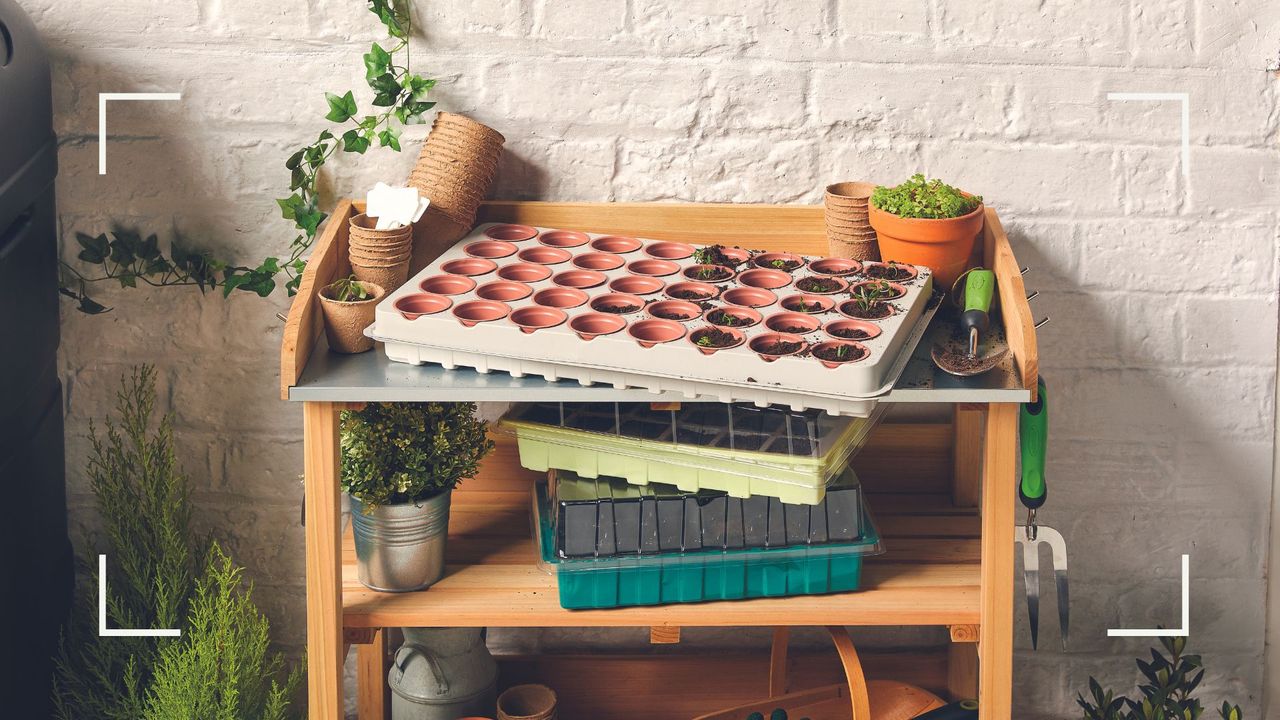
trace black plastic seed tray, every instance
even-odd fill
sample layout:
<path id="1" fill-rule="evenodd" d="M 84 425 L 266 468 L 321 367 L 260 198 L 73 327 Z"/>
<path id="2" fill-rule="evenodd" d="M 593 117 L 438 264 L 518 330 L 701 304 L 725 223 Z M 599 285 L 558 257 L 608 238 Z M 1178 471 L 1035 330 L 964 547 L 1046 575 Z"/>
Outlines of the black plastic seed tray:
<path id="1" fill-rule="evenodd" d="M 553 518 L 556 554 L 564 558 L 604 557 L 704 550 L 790 547 L 860 540 L 863 536 L 861 491 L 857 476 L 848 468 L 827 490 L 825 499 L 817 505 L 789 504 L 767 497 L 736 498 L 719 491 L 685 492 L 660 482 L 638 487 L 616 477 L 583 478 L 569 471 L 551 472 Z"/>

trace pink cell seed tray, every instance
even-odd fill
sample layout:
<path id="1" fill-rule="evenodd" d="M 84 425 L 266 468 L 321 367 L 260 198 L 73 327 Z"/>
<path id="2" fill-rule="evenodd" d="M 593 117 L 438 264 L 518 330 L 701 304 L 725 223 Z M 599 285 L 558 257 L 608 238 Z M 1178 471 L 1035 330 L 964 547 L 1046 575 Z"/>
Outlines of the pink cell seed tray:
<path id="1" fill-rule="evenodd" d="M 714 265 L 692 244 L 503 224 L 487 224 L 475 230 L 378 305 L 375 323 L 365 333 L 384 343 L 389 359 L 415 364 L 434 363 L 558 379 L 681 392 L 686 396 L 711 395 L 721 400 L 787 404 L 849 414 L 866 414 L 875 398 L 888 392 L 927 325 L 932 282 L 929 268 L 723 248 Z M 852 297 L 869 282 L 884 300 L 869 319 Z"/>

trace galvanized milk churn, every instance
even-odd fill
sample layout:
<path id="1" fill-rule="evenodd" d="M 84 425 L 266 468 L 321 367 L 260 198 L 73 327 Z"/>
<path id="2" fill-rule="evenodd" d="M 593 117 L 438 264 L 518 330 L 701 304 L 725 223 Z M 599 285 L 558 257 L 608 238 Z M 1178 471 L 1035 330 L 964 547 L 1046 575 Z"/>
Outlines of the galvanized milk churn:
<path id="1" fill-rule="evenodd" d="M 485 646 L 485 628 L 404 628 L 405 641 L 396 654 L 388 678 L 392 694 L 392 720 L 452 720 L 466 716 L 493 716 L 496 700 L 497 664 Z"/>

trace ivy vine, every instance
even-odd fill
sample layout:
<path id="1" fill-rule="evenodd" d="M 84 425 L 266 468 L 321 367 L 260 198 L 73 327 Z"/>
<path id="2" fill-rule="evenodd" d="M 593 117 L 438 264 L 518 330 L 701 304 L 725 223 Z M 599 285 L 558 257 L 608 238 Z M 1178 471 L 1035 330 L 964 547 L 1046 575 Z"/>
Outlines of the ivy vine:
<path id="1" fill-rule="evenodd" d="M 196 286 L 201 292 L 218 287 L 224 297 L 239 289 L 265 297 L 273 293 L 282 274 L 290 296 L 296 293 L 306 264 L 305 257 L 327 215 L 320 207 L 318 180 L 323 165 L 338 151 L 363 155 L 373 145 L 399 152 L 402 126 L 425 123 L 424 114 L 436 104 L 426 99 L 437 82 L 410 71 L 409 44 L 412 28 L 408 0 L 367 0 L 368 10 L 377 16 L 389 35 L 385 47 L 376 41 L 363 57 L 367 84 L 374 94 L 371 111 L 362 113 L 352 91 L 341 94 L 324 93 L 328 109 L 325 119 L 339 127 L 323 129 L 314 142 L 292 153 L 284 163 L 290 174 L 290 196 L 276 200 L 283 218 L 291 222 L 296 233 L 287 258 L 267 257 L 255 266 L 240 266 L 218 258 L 210 252 L 193 250 L 175 237 L 166 256 L 154 234 L 144 237 L 135 229 L 116 229 L 108 234 L 75 233 L 80 246 L 79 261 L 96 269 L 83 272 L 64 261 L 61 293 L 77 301 L 79 310 L 93 315 L 111 310 L 89 296 L 90 285 L 103 282 L 118 282 L 121 287 L 137 287 L 139 283 L 154 287 Z"/>

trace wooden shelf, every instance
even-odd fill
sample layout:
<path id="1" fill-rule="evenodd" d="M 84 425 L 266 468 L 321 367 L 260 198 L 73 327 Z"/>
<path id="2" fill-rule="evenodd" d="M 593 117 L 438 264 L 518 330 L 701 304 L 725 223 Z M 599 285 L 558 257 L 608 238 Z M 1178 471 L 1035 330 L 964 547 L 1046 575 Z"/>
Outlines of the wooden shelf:
<path id="1" fill-rule="evenodd" d="M 529 520 L 529 488 L 539 475 L 520 468 L 513 442 L 497 435 L 498 448 L 485 462 L 480 475 L 455 492 L 452 508 L 446 577 L 427 591 L 397 594 L 377 593 L 358 584 L 351 534 L 345 534 L 342 551 L 343 624 L 350 628 L 401 626 L 641 626 L 978 625 L 980 617 L 980 523 L 975 510 L 956 509 L 951 502 L 951 425 L 883 425 L 854 463 L 868 493 L 868 501 L 889 552 L 868 562 L 861 592 L 843 594 L 596 610 L 563 610 L 559 605 L 555 578 L 537 567 Z"/>

